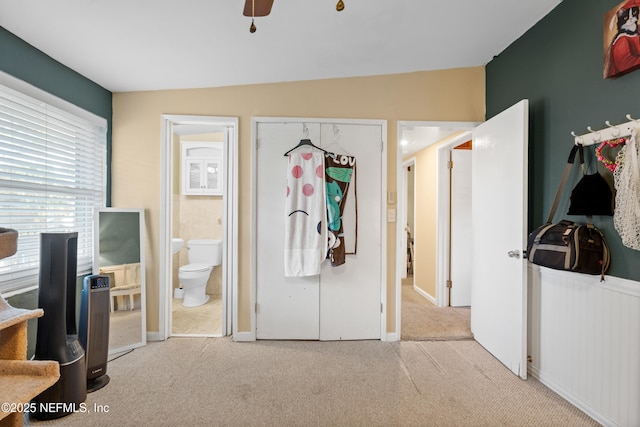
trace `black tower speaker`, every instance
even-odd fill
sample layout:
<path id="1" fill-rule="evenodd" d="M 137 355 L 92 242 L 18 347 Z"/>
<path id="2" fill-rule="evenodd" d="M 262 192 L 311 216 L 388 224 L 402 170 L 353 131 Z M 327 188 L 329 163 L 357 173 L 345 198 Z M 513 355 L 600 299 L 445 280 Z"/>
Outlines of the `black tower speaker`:
<path id="1" fill-rule="evenodd" d="M 34 359 L 39 360 L 54 360 L 60 363 L 60 378 L 55 384 L 32 400 L 36 403 L 35 411 L 29 414 L 33 419 L 44 420 L 59 418 L 70 414 L 82 408 L 82 404 L 86 399 L 86 375 L 85 352 L 78 339 L 75 319 L 76 314 L 77 232 L 68 233 L 41 233 L 39 288 L 39 305 L 44 311 L 44 315 L 38 319 L 36 347 Z"/>
<path id="2" fill-rule="evenodd" d="M 88 393 L 98 390 L 108 384 L 110 378 L 106 375 L 108 354 L 109 336 L 110 304 L 110 293 L 109 276 L 103 275 L 92 275 L 85 277 L 83 284 L 79 328 L 79 340 L 85 351 L 87 388 Z"/>

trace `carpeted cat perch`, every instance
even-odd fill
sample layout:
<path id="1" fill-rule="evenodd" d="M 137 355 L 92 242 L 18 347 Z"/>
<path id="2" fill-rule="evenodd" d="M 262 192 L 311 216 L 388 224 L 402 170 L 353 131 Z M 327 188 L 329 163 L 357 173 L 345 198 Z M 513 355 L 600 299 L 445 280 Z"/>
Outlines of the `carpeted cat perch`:
<path id="1" fill-rule="evenodd" d="M 60 375 L 58 362 L 52 361 L 27 361 L 27 320 L 43 316 L 44 312 L 40 309 L 31 310 L 14 308 L 0 294 L 0 405 L 0 427 L 11 426 L 23 426 L 23 420 L 22 405 L 30 402 L 30 400 L 57 382 Z M 13 255 L 17 249 L 17 240 L 18 234 L 15 230 L 0 228 L 0 259 Z"/>

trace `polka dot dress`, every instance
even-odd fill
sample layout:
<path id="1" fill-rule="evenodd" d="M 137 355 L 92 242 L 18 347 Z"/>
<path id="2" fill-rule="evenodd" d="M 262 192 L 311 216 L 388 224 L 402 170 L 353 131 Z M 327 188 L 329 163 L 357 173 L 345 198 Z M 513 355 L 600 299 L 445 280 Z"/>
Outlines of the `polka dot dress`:
<path id="1" fill-rule="evenodd" d="M 320 265 L 325 256 L 326 238 L 326 216 L 324 180 L 324 152 L 308 152 L 306 153 L 290 153 L 288 157 L 285 220 L 285 276 L 290 277 L 310 276 L 320 274 Z"/>

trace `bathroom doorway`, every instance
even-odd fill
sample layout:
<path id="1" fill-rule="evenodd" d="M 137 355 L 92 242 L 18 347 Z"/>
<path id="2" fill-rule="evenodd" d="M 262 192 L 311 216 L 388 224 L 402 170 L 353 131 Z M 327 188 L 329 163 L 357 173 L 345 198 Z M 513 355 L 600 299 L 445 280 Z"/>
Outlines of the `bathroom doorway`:
<path id="1" fill-rule="evenodd" d="M 160 293 L 159 297 L 160 339 L 165 339 L 171 336 L 191 336 L 218 337 L 231 335 L 233 327 L 232 299 L 237 287 L 237 189 L 237 135 L 238 119 L 223 117 L 163 115 L 162 186 L 161 242 L 163 265 L 160 272 Z M 220 264 L 213 268 L 204 287 L 206 302 L 200 305 L 187 307 L 183 304 L 185 291 L 179 277 L 179 268 L 189 264 L 188 245 L 191 240 L 221 241 L 222 253 Z M 189 184 L 198 170 L 203 174 L 202 193 L 198 194 Z M 202 162 L 201 167 L 188 170 L 184 166 L 193 164 L 194 160 Z M 194 147 L 198 154 L 188 158 L 185 149 Z"/>

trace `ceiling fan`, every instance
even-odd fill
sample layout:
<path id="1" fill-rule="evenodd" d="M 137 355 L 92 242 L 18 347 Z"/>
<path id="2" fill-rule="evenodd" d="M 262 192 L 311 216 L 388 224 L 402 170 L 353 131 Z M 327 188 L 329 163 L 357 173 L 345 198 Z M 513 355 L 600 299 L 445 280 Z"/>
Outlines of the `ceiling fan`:
<path id="1" fill-rule="evenodd" d="M 274 0 L 245 0 L 243 15 L 249 17 L 262 17 L 270 15 Z"/>
<path id="2" fill-rule="evenodd" d="M 252 18 L 252 24 L 251 22 L 250 32 L 253 33 L 257 30 L 256 29 L 253 19 L 255 17 L 262 17 L 270 15 L 274 0 L 245 0 L 243 15 Z M 343 0 L 338 0 L 336 7 L 336 11 L 342 11 L 344 8 L 344 4 Z"/>

